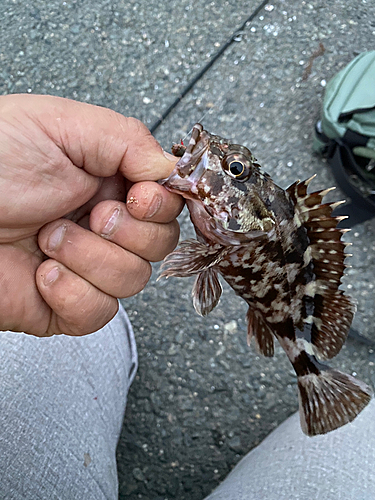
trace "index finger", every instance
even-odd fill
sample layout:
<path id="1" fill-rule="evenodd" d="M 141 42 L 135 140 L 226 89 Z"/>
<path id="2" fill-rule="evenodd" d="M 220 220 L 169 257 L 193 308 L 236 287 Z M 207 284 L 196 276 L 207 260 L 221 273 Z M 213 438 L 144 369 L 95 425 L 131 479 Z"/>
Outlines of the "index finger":
<path id="1" fill-rule="evenodd" d="M 144 124 L 135 118 L 126 117 L 109 109 L 58 97 L 22 94 L 5 96 L 0 99 L 0 112 L 7 115 L 9 121 L 18 118 L 20 110 L 39 127 L 71 161 L 76 166 L 95 176 L 102 177 L 112 176 L 119 171 L 128 179 L 133 182 L 166 178 L 172 170 L 176 159 L 168 159 L 164 156 L 162 148 Z"/>
<path id="2" fill-rule="evenodd" d="M 184 205 L 184 201 L 182 197 L 176 194 L 168 192 L 164 187 L 154 182 L 145 181 L 134 184 L 130 189 L 127 195 L 127 208 L 133 217 L 140 220 L 164 223 L 168 223 L 174 220 L 180 213 Z"/>

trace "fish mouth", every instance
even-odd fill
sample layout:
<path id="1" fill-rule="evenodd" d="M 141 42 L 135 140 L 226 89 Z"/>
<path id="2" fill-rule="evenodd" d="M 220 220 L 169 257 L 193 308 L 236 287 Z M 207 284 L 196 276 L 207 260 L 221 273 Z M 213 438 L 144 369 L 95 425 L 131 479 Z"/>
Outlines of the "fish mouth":
<path id="1" fill-rule="evenodd" d="M 179 170 L 181 160 L 177 163 L 174 169 L 168 178 L 160 182 L 168 191 L 176 193 L 181 195 L 186 198 L 197 195 L 197 186 L 202 177 L 207 169 L 207 153 L 204 153 L 201 159 L 194 169 L 192 173 L 187 177 L 181 177 Z"/>
<path id="2" fill-rule="evenodd" d="M 195 124 L 193 128 L 191 137 L 188 145 L 183 155 L 176 164 L 174 169 L 168 178 L 158 182 L 171 192 L 179 194 L 186 198 L 195 198 L 197 194 L 197 186 L 202 177 L 207 170 L 208 162 L 208 152 L 210 144 L 210 134 L 204 130 L 201 124 Z"/>

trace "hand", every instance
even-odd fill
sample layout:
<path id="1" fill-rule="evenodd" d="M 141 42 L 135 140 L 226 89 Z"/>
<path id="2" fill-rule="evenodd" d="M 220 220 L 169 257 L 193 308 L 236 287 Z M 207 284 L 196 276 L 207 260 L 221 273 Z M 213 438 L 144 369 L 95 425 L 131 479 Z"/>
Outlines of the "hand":
<path id="1" fill-rule="evenodd" d="M 168 192 L 154 181 L 168 176 L 175 163 L 165 157 L 160 146 L 141 122 L 106 109 L 50 96 L 11 95 L 0 98 L 0 330 L 21 331 L 39 336 L 49 336 L 55 334 L 82 335 L 98 330 L 114 316 L 118 307 L 117 298 L 132 296 L 146 285 L 151 273 L 150 261 L 160 260 L 174 248 L 178 241 L 179 229 L 176 218 L 182 207 L 182 199 Z"/>

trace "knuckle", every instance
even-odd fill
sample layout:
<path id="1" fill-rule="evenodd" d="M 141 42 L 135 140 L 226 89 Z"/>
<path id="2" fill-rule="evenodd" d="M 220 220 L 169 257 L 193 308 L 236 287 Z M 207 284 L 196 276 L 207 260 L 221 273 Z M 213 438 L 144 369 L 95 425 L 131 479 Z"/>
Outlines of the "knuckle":
<path id="1" fill-rule="evenodd" d="M 143 234 L 137 243 L 137 254 L 146 259 L 152 262 L 160 261 L 174 249 L 178 242 L 179 236 L 179 223 L 175 220 L 170 223 L 163 224 L 159 223 L 145 223 L 143 229 Z"/>
<path id="2" fill-rule="evenodd" d="M 178 222 L 175 220 L 170 223 L 166 224 L 165 223 L 162 227 L 163 234 L 160 240 L 162 244 L 158 248 L 155 261 L 158 261 L 163 259 L 175 248 L 177 244 L 179 239 L 179 235 L 180 231 Z"/>
<path id="3" fill-rule="evenodd" d="M 148 282 L 150 278 L 152 273 L 152 269 L 150 263 L 146 261 L 142 261 L 137 267 L 137 270 L 134 269 L 131 273 L 124 275 L 123 279 L 123 283 L 122 292 L 118 294 L 118 298 L 127 298 L 137 294 L 145 287 Z"/>
<path id="4" fill-rule="evenodd" d="M 139 120 L 133 117 L 126 117 L 118 113 L 114 113 L 119 124 L 124 131 L 124 133 L 129 134 L 133 137 L 135 134 L 135 137 L 140 137 L 151 136 L 149 129 Z"/>

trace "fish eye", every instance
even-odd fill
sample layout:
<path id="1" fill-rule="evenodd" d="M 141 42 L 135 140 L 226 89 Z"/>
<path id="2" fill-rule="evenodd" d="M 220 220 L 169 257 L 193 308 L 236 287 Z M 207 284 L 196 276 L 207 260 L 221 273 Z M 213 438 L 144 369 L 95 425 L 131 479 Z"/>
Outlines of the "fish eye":
<path id="1" fill-rule="evenodd" d="M 231 177 L 241 181 L 246 181 L 250 176 L 250 163 L 244 155 L 236 153 L 228 153 L 222 161 L 222 166 L 224 171 Z"/>
<path id="2" fill-rule="evenodd" d="M 232 160 L 234 161 L 230 162 L 228 166 L 229 170 L 234 177 L 239 177 L 244 173 L 245 169 L 245 165 L 241 162 L 237 160 Z"/>

